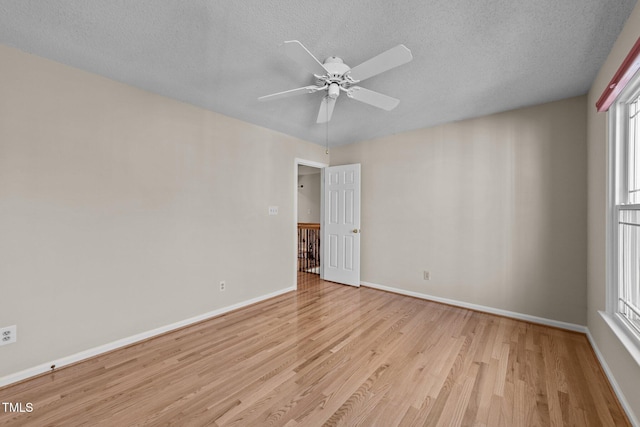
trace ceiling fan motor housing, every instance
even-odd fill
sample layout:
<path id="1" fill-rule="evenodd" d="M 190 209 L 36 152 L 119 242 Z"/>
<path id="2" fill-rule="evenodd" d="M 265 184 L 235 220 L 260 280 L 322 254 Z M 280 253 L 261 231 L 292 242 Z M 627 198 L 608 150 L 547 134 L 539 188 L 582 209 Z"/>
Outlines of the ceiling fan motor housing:
<path id="1" fill-rule="evenodd" d="M 330 57 L 325 60 L 323 67 L 328 71 L 326 77 L 332 80 L 343 80 L 344 75 L 348 72 L 351 68 L 343 62 L 341 58 L 335 57 Z"/>
<path id="2" fill-rule="evenodd" d="M 340 92 L 340 87 L 347 89 L 353 82 L 347 78 L 346 74 L 351 68 L 345 64 L 341 58 L 333 56 L 326 58 L 323 64 L 324 67 L 327 71 L 327 75 L 321 76 L 320 81 L 324 84 L 328 85 L 327 94 L 328 97 L 334 99 L 338 97 Z"/>

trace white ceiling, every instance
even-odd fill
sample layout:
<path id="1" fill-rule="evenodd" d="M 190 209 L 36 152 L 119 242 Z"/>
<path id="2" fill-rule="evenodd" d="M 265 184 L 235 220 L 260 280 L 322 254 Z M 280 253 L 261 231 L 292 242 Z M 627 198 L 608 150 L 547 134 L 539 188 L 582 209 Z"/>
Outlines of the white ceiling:
<path id="1" fill-rule="evenodd" d="M 326 127 L 315 123 L 322 93 L 311 94 L 263 103 L 256 101 L 259 96 L 315 83 L 312 75 L 277 49 L 283 41 L 298 39 L 322 62 L 327 56 L 339 56 L 352 67 L 402 42 L 413 52 L 414 61 L 364 81 L 361 86 L 401 99 L 397 108 L 389 113 L 341 96 L 337 102 L 329 128 L 330 145 L 338 145 L 580 95 L 586 93 L 637 0 L 407 0 L 402 2 L 354 0 L 350 1 L 224 0 L 0 0 L 0 43 L 252 123 L 321 144 L 325 142 Z"/>

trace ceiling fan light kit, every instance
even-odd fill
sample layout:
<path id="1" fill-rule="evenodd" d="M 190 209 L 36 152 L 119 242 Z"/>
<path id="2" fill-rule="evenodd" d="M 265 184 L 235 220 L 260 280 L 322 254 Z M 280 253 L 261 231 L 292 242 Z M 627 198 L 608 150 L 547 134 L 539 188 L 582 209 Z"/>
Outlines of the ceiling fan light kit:
<path id="1" fill-rule="evenodd" d="M 316 123 L 327 123 L 331 118 L 336 101 L 341 92 L 345 92 L 347 97 L 387 111 L 394 109 L 400 103 L 397 99 L 356 85 L 364 80 L 406 63 L 413 59 L 411 51 L 403 45 L 399 45 L 384 52 L 351 69 L 340 57 L 331 56 L 322 63 L 297 40 L 283 42 L 281 47 L 287 55 L 311 72 L 316 77 L 316 84 L 260 97 L 260 101 L 273 100 L 308 93 L 314 93 L 320 91 L 326 91 L 326 95 L 322 99 Z"/>

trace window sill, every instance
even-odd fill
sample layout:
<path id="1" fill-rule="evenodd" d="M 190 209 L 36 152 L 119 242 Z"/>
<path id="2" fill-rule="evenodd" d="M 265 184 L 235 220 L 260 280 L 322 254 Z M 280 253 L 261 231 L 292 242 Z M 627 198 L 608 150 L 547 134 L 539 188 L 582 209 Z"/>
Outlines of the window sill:
<path id="1" fill-rule="evenodd" d="M 617 316 L 603 311 L 599 311 L 600 314 L 611 329 L 639 366 L 640 366 L 640 341 L 634 336 L 632 332 L 627 329 L 622 320 L 618 319 Z"/>

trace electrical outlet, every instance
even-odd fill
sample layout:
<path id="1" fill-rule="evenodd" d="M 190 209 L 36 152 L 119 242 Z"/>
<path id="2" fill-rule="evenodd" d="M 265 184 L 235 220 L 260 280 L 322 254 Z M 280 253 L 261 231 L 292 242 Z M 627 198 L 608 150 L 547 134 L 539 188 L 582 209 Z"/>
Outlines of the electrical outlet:
<path id="1" fill-rule="evenodd" d="M 270 216 L 271 215 L 278 215 L 278 206 L 269 206 L 268 211 Z"/>
<path id="2" fill-rule="evenodd" d="M 430 280 L 430 272 L 425 270 L 424 272 L 423 270 L 423 279 L 426 280 Z"/>
<path id="3" fill-rule="evenodd" d="M 18 326 L 15 325 L 7 327 L 3 328 L 0 328 L 0 345 L 3 345 L 13 343 L 17 341 L 17 327 Z"/>
<path id="4" fill-rule="evenodd" d="M 226 285 L 225 281 L 220 281 L 219 286 L 220 293 L 221 292 L 226 290 Z"/>

